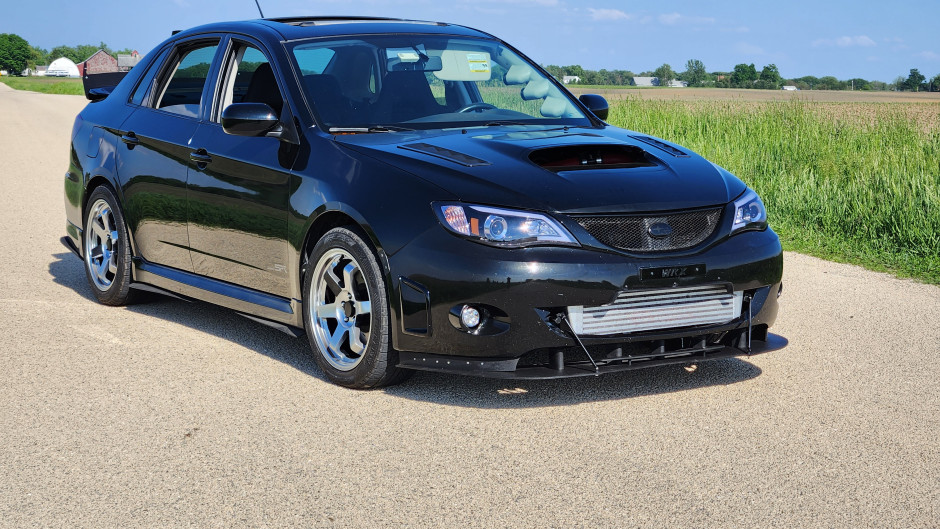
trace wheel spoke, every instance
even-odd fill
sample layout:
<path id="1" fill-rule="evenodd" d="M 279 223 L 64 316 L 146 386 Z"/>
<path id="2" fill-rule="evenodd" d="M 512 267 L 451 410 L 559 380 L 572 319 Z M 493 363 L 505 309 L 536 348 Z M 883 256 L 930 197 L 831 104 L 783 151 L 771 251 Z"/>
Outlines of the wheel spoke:
<path id="1" fill-rule="evenodd" d="M 354 353 L 358 355 L 362 354 L 365 349 L 365 344 L 362 340 L 362 334 L 358 327 L 355 327 L 349 331 L 349 344 L 350 348 Z"/>
<path id="2" fill-rule="evenodd" d="M 100 262 L 96 264 L 96 269 L 95 271 L 97 276 L 101 281 L 105 283 L 109 282 L 107 276 L 109 258 L 106 254 Z"/>
<path id="3" fill-rule="evenodd" d="M 345 284 L 344 283 L 345 289 L 351 292 L 354 290 L 354 275 L 358 269 L 353 263 L 348 263 L 343 270 L 343 276 Z"/>
<path id="4" fill-rule="evenodd" d="M 329 338 L 329 347 L 334 353 L 338 355 L 342 355 L 340 348 L 342 344 L 344 338 L 347 333 L 346 329 L 338 325 L 333 334 Z"/>
<path id="5" fill-rule="evenodd" d="M 338 295 L 343 289 L 339 283 L 339 278 L 335 274 L 333 270 L 333 266 L 336 263 L 333 263 L 323 276 L 329 288 L 334 295 Z"/>
<path id="6" fill-rule="evenodd" d="M 371 301 L 357 301 L 355 304 L 356 314 L 360 315 L 371 314 Z"/>
<path id="7" fill-rule="evenodd" d="M 105 208 L 99 213 L 103 227 L 106 232 L 110 232 L 114 230 L 111 225 L 111 212 L 109 208 Z"/>
<path id="8" fill-rule="evenodd" d="M 331 304 L 324 304 L 316 306 L 316 314 L 318 318 L 331 319 L 336 319 L 337 311 L 338 308 L 336 302 Z"/>
<path id="9" fill-rule="evenodd" d="M 102 223 L 97 222 L 93 222 L 92 225 L 93 231 L 96 237 L 102 242 L 106 240 L 108 235 L 108 232 L 105 227 L 100 224 Z"/>
<path id="10" fill-rule="evenodd" d="M 112 274 L 116 274 L 118 269 L 117 266 L 117 252 L 113 251 L 109 254 L 108 265 L 108 269 Z"/>

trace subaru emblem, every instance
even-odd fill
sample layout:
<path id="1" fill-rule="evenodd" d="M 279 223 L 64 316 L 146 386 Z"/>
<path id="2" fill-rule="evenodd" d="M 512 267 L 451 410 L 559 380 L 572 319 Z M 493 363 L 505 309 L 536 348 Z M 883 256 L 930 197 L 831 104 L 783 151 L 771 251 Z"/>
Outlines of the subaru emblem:
<path id="1" fill-rule="evenodd" d="M 651 237 L 655 239 L 661 239 L 665 238 L 669 236 L 673 233 L 673 228 L 668 224 L 663 222 L 659 222 L 653 224 L 649 227 L 648 232 Z"/>

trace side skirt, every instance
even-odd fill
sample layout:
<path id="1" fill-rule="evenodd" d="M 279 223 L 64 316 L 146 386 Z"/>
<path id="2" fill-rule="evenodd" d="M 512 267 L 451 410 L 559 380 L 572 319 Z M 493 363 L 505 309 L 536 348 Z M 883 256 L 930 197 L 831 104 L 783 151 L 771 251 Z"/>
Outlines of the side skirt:
<path id="1" fill-rule="evenodd" d="M 139 258 L 134 258 L 134 287 L 149 290 L 162 290 L 173 295 L 199 300 L 232 309 L 244 316 L 262 323 L 270 325 L 294 336 L 302 335 L 302 331 L 286 331 L 285 327 L 303 328 L 301 301 L 284 298 L 199 275 L 151 263 Z M 144 287 L 137 284 L 146 284 L 156 289 Z"/>

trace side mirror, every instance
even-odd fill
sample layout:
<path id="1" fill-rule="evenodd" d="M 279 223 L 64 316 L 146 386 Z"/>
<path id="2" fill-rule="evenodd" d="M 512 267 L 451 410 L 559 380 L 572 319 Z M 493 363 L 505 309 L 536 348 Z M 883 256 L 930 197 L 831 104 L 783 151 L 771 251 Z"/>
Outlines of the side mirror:
<path id="1" fill-rule="evenodd" d="M 595 94 L 584 94 L 579 97 L 579 101 L 585 105 L 595 116 L 602 120 L 607 120 L 609 109 L 608 101 L 602 96 Z"/>
<path id="2" fill-rule="evenodd" d="M 221 116 L 221 123 L 224 131 L 229 134 L 240 136 L 264 136 L 275 129 L 281 121 L 269 105 L 262 103 L 233 103 L 223 110 Z"/>

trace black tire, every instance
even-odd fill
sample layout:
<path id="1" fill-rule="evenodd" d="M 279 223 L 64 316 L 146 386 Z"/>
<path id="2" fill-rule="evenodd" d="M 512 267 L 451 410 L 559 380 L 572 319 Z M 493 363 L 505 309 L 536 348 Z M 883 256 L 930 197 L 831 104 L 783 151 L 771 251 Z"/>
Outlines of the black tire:
<path id="1" fill-rule="evenodd" d="M 91 194 L 87 202 L 85 214 L 82 250 L 85 272 L 93 293 L 100 303 L 115 306 L 125 305 L 131 302 L 134 293 L 130 288 L 132 280 L 130 247 L 126 225 L 117 200 L 111 189 L 106 186 L 98 186 Z"/>
<path id="2" fill-rule="evenodd" d="M 362 236 L 351 228 L 334 228 L 325 234 L 315 245 L 308 258 L 308 267 L 304 277 L 304 324 L 316 361 L 330 381 L 341 386 L 359 389 L 375 388 L 400 383 L 411 375 L 413 371 L 397 368 L 398 356 L 390 344 L 390 321 L 388 297 L 384 276 L 375 255 Z"/>

